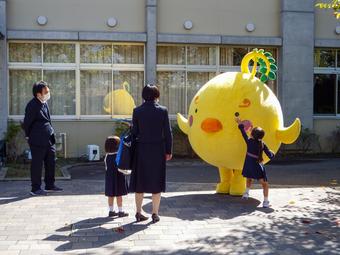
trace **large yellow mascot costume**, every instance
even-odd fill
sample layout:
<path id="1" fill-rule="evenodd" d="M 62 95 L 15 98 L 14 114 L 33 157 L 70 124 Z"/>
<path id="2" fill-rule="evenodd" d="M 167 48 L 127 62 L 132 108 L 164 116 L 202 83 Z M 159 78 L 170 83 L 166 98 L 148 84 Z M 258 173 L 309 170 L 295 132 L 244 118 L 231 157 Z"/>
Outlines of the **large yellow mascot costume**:
<path id="1" fill-rule="evenodd" d="M 300 134 L 301 124 L 298 117 L 289 128 L 284 128 L 283 115 L 279 101 L 274 94 L 265 83 L 268 79 L 276 79 L 277 68 L 275 62 L 270 53 L 255 49 L 244 57 L 241 64 L 241 72 L 226 72 L 215 77 L 206 83 L 197 93 L 191 102 L 187 120 L 181 114 L 177 114 L 177 120 L 180 128 L 188 137 L 193 149 L 203 160 L 219 168 L 220 181 L 217 185 L 216 192 L 234 195 L 242 195 L 245 190 L 245 178 L 241 175 L 246 152 L 246 146 L 234 118 L 236 113 L 244 122 L 245 126 L 261 126 L 265 131 L 264 141 L 275 154 L 282 143 L 289 144 L 294 142 Z M 252 60 L 253 66 L 252 71 L 249 70 L 249 64 Z M 268 158 L 264 154 L 264 163 L 269 162 Z M 255 76 L 257 72 L 262 74 L 260 79 Z"/>

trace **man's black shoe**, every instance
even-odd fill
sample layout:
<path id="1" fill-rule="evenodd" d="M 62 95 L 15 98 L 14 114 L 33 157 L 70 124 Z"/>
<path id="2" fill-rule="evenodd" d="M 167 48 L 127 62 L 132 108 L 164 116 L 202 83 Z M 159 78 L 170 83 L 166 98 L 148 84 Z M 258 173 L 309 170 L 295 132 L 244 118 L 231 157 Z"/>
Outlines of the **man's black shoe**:
<path id="1" fill-rule="evenodd" d="M 45 187 L 45 191 L 48 192 L 59 192 L 63 191 L 63 189 L 59 187 L 55 186 L 51 187 Z"/>
<path id="2" fill-rule="evenodd" d="M 41 189 L 38 190 L 29 192 L 31 193 L 30 194 L 30 195 L 35 196 L 46 196 L 47 194 L 47 192 Z"/>

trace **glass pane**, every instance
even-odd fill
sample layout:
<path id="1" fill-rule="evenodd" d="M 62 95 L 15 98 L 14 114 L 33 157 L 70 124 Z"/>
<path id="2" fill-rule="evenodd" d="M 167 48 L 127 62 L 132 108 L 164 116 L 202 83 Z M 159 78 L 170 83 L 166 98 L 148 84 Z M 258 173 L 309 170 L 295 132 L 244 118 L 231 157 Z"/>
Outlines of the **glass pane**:
<path id="1" fill-rule="evenodd" d="M 51 99 L 48 102 L 50 109 L 51 115 L 75 115 L 75 101 L 76 103 L 75 94 L 75 70 L 44 70 L 44 79 L 50 86 Z"/>
<path id="2" fill-rule="evenodd" d="M 272 91 L 276 96 L 277 94 L 277 78 L 276 80 L 272 81 L 274 80 L 268 80 L 266 83 L 266 84 Z"/>
<path id="3" fill-rule="evenodd" d="M 81 115 L 111 115 L 111 113 L 107 113 L 104 109 L 103 105 L 104 103 L 104 97 L 111 91 L 112 81 L 112 75 L 111 71 L 89 70 L 81 71 L 80 75 L 81 97 Z"/>
<path id="4" fill-rule="evenodd" d="M 337 113 L 340 114 L 340 75 L 338 75 L 338 79 L 337 84 L 338 88 L 337 95 Z"/>
<path id="5" fill-rule="evenodd" d="M 116 64 L 144 64 L 144 48 L 143 46 L 129 45 L 114 45 L 113 48 L 113 63 Z"/>
<path id="6" fill-rule="evenodd" d="M 340 68 L 340 49 L 338 49 L 337 52 L 337 67 Z"/>
<path id="7" fill-rule="evenodd" d="M 314 66 L 317 67 L 335 67 L 335 54 L 336 50 L 320 49 L 315 49 L 314 56 Z"/>
<path id="8" fill-rule="evenodd" d="M 75 63 L 75 44 L 45 44 L 43 45 L 44 49 L 44 62 L 47 63 Z"/>
<path id="9" fill-rule="evenodd" d="M 200 88 L 211 79 L 216 76 L 216 73 L 212 72 L 188 72 L 187 75 L 187 102 L 188 106 L 186 107 L 189 107 L 192 100 L 195 95 Z"/>
<path id="10" fill-rule="evenodd" d="M 225 47 L 221 47 L 220 50 L 220 65 L 229 66 L 240 66 L 241 64 L 242 59 L 248 52 L 248 48 L 235 48 Z"/>
<path id="11" fill-rule="evenodd" d="M 10 43 L 9 46 L 9 62 L 17 62 L 36 63 L 41 63 L 41 44 L 39 43 Z"/>
<path id="12" fill-rule="evenodd" d="M 158 46 L 157 49 L 157 64 L 180 65 L 185 65 L 185 46 Z"/>
<path id="13" fill-rule="evenodd" d="M 335 93 L 336 75 L 334 74 L 315 74 L 314 77 L 314 114 L 335 114 Z"/>
<path id="14" fill-rule="evenodd" d="M 110 113 L 112 112 L 113 115 L 132 115 L 133 109 L 138 105 L 142 104 L 142 90 L 144 82 L 144 72 L 114 71 L 113 74 L 113 81 L 114 91 L 109 95 L 104 99 L 104 108 L 105 112 Z"/>
<path id="15" fill-rule="evenodd" d="M 216 65 L 216 47 L 208 47 L 194 46 L 191 46 L 187 47 L 187 57 L 188 65 Z"/>
<path id="16" fill-rule="evenodd" d="M 81 44 L 80 47 L 80 59 L 81 63 L 98 63 L 111 64 L 112 62 L 112 49 L 111 45 L 93 44 Z"/>
<path id="17" fill-rule="evenodd" d="M 41 70 L 9 70 L 9 115 L 24 115 L 25 111 L 26 104 L 33 98 L 32 92 L 32 88 L 33 84 L 41 79 Z"/>
<path id="18" fill-rule="evenodd" d="M 160 104 L 165 105 L 168 109 L 169 114 L 186 113 L 186 109 L 185 98 L 186 95 L 185 90 L 185 72 L 181 71 L 173 72 L 157 72 L 157 80 L 158 80 L 157 84 L 160 90 Z"/>

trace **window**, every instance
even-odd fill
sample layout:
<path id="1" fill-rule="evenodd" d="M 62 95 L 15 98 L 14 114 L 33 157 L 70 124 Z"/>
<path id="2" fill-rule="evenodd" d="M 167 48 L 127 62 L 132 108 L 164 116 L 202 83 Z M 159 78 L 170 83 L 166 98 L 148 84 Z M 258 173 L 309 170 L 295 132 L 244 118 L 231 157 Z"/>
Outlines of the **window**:
<path id="1" fill-rule="evenodd" d="M 85 117 L 92 116 L 96 117 L 105 116 L 110 117 L 118 115 L 130 115 L 134 106 L 141 103 L 141 92 L 144 82 L 144 46 L 139 44 L 86 43 L 40 42 L 9 42 L 9 109 L 10 115 L 23 115 L 27 103 L 32 97 L 32 86 L 35 81 L 44 80 L 50 84 L 51 96 L 49 103 L 51 114 L 55 116 L 81 116 Z"/>
<path id="2" fill-rule="evenodd" d="M 322 49 L 316 49 L 314 53 L 314 66 L 317 67 L 335 67 L 336 50 Z"/>
<path id="3" fill-rule="evenodd" d="M 334 74 L 317 74 L 315 75 L 314 76 L 314 113 L 317 114 L 335 114 L 335 102 L 336 96 L 335 92 L 336 92 L 335 86 L 336 82 L 336 75 Z"/>
<path id="4" fill-rule="evenodd" d="M 240 67 L 241 61 L 245 54 L 252 50 L 252 48 L 246 47 L 206 46 L 183 45 L 159 45 L 157 48 L 157 83 L 160 87 L 160 103 L 168 107 L 169 112 L 172 116 L 179 112 L 186 115 L 192 99 L 199 89 L 208 81 L 221 72 L 234 71 L 240 71 Z M 267 85 L 276 93 L 276 81 L 269 81 Z M 271 52 L 276 59 L 276 49 L 272 48 L 268 48 L 264 49 Z"/>
<path id="5" fill-rule="evenodd" d="M 334 115 L 340 114 L 340 86 L 339 82 L 340 78 L 340 49 L 328 49 L 315 49 L 314 56 L 314 94 L 313 109 L 315 115 Z"/>
<path id="6" fill-rule="evenodd" d="M 20 115 L 24 114 L 26 105 L 28 101 L 32 98 L 32 84 L 37 81 L 41 79 L 41 70 L 9 70 L 9 111 L 11 115 Z"/>

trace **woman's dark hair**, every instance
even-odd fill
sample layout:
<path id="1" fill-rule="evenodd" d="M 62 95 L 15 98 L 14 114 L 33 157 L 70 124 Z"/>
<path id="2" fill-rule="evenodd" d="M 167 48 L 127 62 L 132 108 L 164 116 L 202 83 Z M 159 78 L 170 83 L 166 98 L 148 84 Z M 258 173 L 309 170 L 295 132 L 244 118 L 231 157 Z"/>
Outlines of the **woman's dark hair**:
<path id="1" fill-rule="evenodd" d="M 160 97 L 160 93 L 158 87 L 154 85 L 150 84 L 149 84 L 145 86 L 144 87 L 142 91 L 142 98 L 146 101 L 153 101 L 158 98 Z"/>
<path id="2" fill-rule="evenodd" d="M 119 146 L 120 140 L 121 139 L 117 136 L 111 136 L 107 137 L 107 138 L 105 142 L 105 152 L 108 153 L 112 153 L 117 152 Z"/>
<path id="3" fill-rule="evenodd" d="M 262 162 L 263 160 L 263 148 L 264 146 L 262 140 L 265 134 L 265 132 L 262 128 L 258 127 L 254 127 L 251 132 L 252 137 L 257 141 L 259 142 L 259 149 L 258 158 L 258 162 Z"/>
<path id="4" fill-rule="evenodd" d="M 48 84 L 44 81 L 40 80 L 42 81 L 39 81 L 33 84 L 32 92 L 34 97 L 38 96 L 37 95 L 37 93 L 42 93 L 42 92 L 45 87 L 48 87 Z"/>

